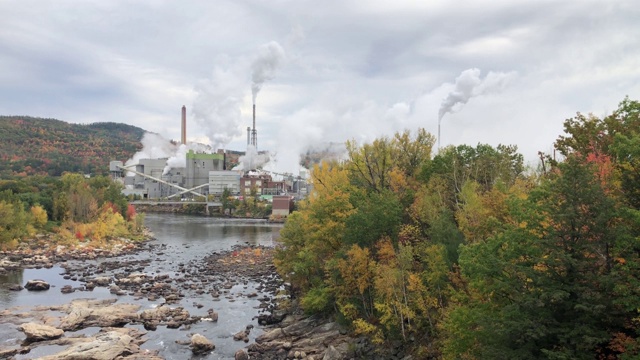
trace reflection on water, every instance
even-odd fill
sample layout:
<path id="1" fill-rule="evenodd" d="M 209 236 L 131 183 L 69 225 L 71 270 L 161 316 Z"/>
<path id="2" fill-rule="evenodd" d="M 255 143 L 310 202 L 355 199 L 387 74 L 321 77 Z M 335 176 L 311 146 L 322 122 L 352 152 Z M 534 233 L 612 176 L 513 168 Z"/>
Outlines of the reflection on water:
<path id="1" fill-rule="evenodd" d="M 23 278 L 23 271 L 15 271 L 4 274 L 0 274 L 0 284 L 3 284 L 5 286 L 0 287 L 0 304 L 6 304 L 11 302 L 12 297 L 15 297 L 15 292 L 8 290 L 7 286 L 14 284 L 24 285 Z"/>
<path id="2" fill-rule="evenodd" d="M 86 265 L 95 265 L 103 261 L 152 260 L 143 271 L 148 274 L 167 273 L 175 277 L 178 273 L 178 265 L 201 260 L 211 253 L 229 250 L 235 245 L 255 245 L 272 246 L 280 225 L 269 224 L 263 221 L 242 221 L 167 214 L 146 214 L 145 223 L 157 239 L 151 242 L 153 249 L 135 254 L 95 261 L 86 261 Z M 184 359 L 189 349 L 175 344 L 175 340 L 184 340 L 188 334 L 198 332 L 210 339 L 216 346 L 216 351 L 203 359 L 232 359 L 236 350 L 247 345 L 233 341 L 232 335 L 244 329 L 246 325 L 252 324 L 256 327 L 250 335 L 251 341 L 262 332 L 254 318 L 258 313 L 259 300 L 251 299 L 239 294 L 257 291 L 255 283 L 249 283 L 235 286 L 230 290 L 229 299 L 224 296 L 215 301 L 209 294 L 197 294 L 188 290 L 182 290 L 185 296 L 177 306 L 182 306 L 193 315 L 206 316 L 206 310 L 212 308 L 219 313 L 219 323 L 203 322 L 194 324 L 189 332 L 161 327 L 147 334 L 148 341 L 141 348 L 159 350 L 161 356 L 167 359 Z M 18 306 L 31 307 L 41 305 L 60 305 L 78 298 L 94 298 L 99 299 L 116 297 L 106 288 L 97 287 L 92 291 L 79 291 L 69 294 L 62 294 L 59 289 L 65 285 L 80 287 L 83 283 L 63 279 L 64 268 L 54 267 L 50 269 L 26 269 L 0 276 L 0 310 Z M 10 284 L 24 285 L 26 281 L 38 278 L 49 282 L 52 286 L 49 290 L 40 292 L 19 291 L 14 293 L 6 288 Z M 13 326 L 0 325 L 0 339 L 11 339 L 13 345 L 25 337 Z M 141 310 L 155 307 L 162 303 L 162 299 L 152 302 L 145 299 L 137 300 L 130 295 L 117 297 L 119 303 L 135 303 L 141 305 Z M 50 347 L 38 351 L 38 356 L 55 353 Z M 195 307 L 194 303 L 203 304 L 203 308 Z"/>

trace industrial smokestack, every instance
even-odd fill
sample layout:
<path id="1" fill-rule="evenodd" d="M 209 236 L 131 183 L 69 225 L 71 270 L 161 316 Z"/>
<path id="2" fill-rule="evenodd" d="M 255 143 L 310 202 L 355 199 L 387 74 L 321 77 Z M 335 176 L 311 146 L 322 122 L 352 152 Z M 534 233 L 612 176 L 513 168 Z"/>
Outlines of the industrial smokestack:
<path id="1" fill-rule="evenodd" d="M 249 127 L 247 127 L 247 145 L 250 145 L 251 143 L 251 128 Z"/>
<path id="2" fill-rule="evenodd" d="M 186 144 L 186 106 L 183 105 L 182 109 L 181 118 L 181 142 L 182 144 Z"/>
<path id="3" fill-rule="evenodd" d="M 253 107 L 253 128 L 251 132 L 251 145 L 253 145 L 257 150 L 257 139 L 256 120 L 256 106 L 254 102 Z"/>

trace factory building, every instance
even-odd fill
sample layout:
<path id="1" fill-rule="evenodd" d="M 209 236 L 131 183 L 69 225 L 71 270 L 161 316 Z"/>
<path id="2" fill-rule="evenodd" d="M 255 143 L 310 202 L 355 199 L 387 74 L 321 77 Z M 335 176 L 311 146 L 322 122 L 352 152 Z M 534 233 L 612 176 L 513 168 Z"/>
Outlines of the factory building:
<path id="1" fill-rule="evenodd" d="M 185 157 L 187 167 L 167 168 L 167 159 L 140 159 L 137 165 L 125 167 L 121 161 L 111 161 L 110 166 L 111 176 L 121 180 L 125 186 L 123 193 L 127 195 L 137 195 L 144 199 L 171 199 L 190 198 L 200 195 L 205 197 L 209 195 L 219 196 L 226 187 L 235 195 L 240 194 L 240 182 L 241 172 L 223 170 L 224 156 L 219 154 L 211 154 L 188 152 Z"/>
<path id="2" fill-rule="evenodd" d="M 289 215 L 292 210 L 293 212 L 294 206 L 294 197 L 287 195 L 277 195 L 273 196 L 272 203 L 272 214 L 276 216 L 280 216 L 285 217 Z"/>
<path id="3" fill-rule="evenodd" d="M 209 172 L 214 171 L 220 171 L 225 170 L 224 167 L 225 162 L 224 158 L 224 154 L 195 153 L 193 150 L 190 150 L 186 155 L 186 188 L 192 188 L 209 182 Z"/>
<path id="4" fill-rule="evenodd" d="M 225 189 L 229 190 L 230 194 L 235 195 L 240 194 L 240 185 L 241 173 L 234 171 L 223 171 L 209 171 L 209 193 L 213 195 L 218 196 L 222 195 Z"/>
<path id="5" fill-rule="evenodd" d="M 283 180 L 274 181 L 268 172 L 249 172 L 244 174 L 238 171 L 226 170 L 237 164 L 245 152 L 226 150 L 219 150 L 214 153 L 189 151 L 185 154 L 184 167 L 168 166 L 169 158 L 139 159 L 137 164 L 126 166 L 120 161 L 110 161 L 110 172 L 113 178 L 122 182 L 125 186 L 123 193 L 127 195 L 136 195 L 144 199 L 164 199 L 180 201 L 181 199 L 212 195 L 217 199 L 227 188 L 234 196 L 243 196 L 250 195 L 255 189 L 255 194 L 271 199 L 271 197 L 290 193 L 295 189 L 298 194 L 306 192 L 306 181 L 299 176 L 296 180 L 289 174 L 273 174 L 284 175 Z M 253 129 L 248 128 L 247 145 L 253 147 L 253 151 L 257 151 L 256 109 L 254 103 L 253 108 Z M 180 144 L 187 145 L 186 132 L 186 106 L 181 108 L 181 133 Z M 174 165 L 176 159 L 172 157 L 171 161 Z M 262 150 L 256 154 L 265 154 Z"/>

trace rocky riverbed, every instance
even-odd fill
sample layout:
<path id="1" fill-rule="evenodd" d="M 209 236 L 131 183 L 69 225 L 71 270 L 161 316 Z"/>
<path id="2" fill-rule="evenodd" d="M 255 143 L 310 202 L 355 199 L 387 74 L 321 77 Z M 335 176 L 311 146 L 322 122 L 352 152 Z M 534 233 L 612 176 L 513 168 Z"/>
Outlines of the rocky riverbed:
<path id="1" fill-rule="evenodd" d="M 33 279 L 26 279 L 20 284 L 4 284 L 15 292 L 73 294 L 74 299 L 60 304 L 29 307 L 19 306 L 4 309 L 0 314 L 0 321 L 9 339 L 0 344 L 0 359 L 158 359 L 162 358 L 319 359 L 374 358 L 373 349 L 364 339 L 350 338 L 345 329 L 330 321 L 302 316 L 291 308 L 282 308 L 281 304 L 289 304 L 285 285 L 276 273 L 272 261 L 273 246 L 243 244 L 224 251 L 213 251 L 201 256 L 183 256 L 170 245 L 153 241 L 138 243 L 123 241 L 110 249 L 59 248 L 29 246 L 21 251 L 0 253 L 0 266 L 6 273 L 22 268 L 63 268 L 61 276 L 71 284 L 46 289 L 41 283 L 40 290 L 22 288 Z M 236 303 L 248 305 L 253 314 L 244 321 L 237 313 L 220 311 L 222 305 L 228 306 Z M 226 346 L 225 355 L 219 354 L 215 343 Z M 167 338 L 173 339 L 173 345 L 166 345 Z M 192 244 L 182 245 L 187 252 Z"/>

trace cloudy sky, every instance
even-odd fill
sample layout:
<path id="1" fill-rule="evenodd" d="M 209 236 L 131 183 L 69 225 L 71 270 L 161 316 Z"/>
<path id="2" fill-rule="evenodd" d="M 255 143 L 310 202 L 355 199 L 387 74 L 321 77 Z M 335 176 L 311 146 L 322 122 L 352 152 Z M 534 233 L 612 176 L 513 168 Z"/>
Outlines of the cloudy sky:
<path id="1" fill-rule="evenodd" d="M 423 127 L 436 136 L 441 122 L 441 144 L 516 144 L 527 160 L 535 160 L 537 151 L 550 151 L 564 120 L 580 112 L 602 116 L 612 112 L 626 95 L 637 101 L 640 97 L 640 8 L 635 1 L 611 0 L 594 1 L 496 0 L 459 1 L 373 0 L 309 1 L 305 0 L 121 1 L 22 0 L 0 2 L 0 114 L 56 118 L 77 124 L 110 121 L 131 124 L 171 139 L 180 139 L 180 108 L 186 104 L 188 115 L 188 139 L 244 151 L 254 95 L 257 108 L 258 147 L 277 153 L 282 170 L 293 170 L 297 153 L 310 145 L 349 140 L 364 142 L 399 131 Z"/>

